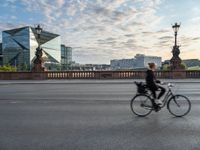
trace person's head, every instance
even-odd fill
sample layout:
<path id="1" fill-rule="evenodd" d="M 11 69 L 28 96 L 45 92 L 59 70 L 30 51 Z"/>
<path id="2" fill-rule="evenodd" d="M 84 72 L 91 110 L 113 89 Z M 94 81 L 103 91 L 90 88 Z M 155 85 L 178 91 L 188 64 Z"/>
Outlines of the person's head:
<path id="1" fill-rule="evenodd" d="M 149 67 L 149 69 L 154 70 L 152 71 L 156 70 L 156 64 L 154 63 L 148 63 Z"/>

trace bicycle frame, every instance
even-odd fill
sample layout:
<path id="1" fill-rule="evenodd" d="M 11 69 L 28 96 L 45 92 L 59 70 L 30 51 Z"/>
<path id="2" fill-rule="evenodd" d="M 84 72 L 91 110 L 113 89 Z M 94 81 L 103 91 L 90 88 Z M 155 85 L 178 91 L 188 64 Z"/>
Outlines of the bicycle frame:
<path id="1" fill-rule="evenodd" d="M 164 97 L 162 101 L 163 102 L 162 106 L 159 107 L 164 108 L 166 105 L 169 99 L 173 97 L 174 95 L 171 89 L 171 88 L 168 87 L 168 89 L 167 93 Z M 148 95 L 146 95 L 150 97 L 152 101 L 155 100 L 151 97 L 153 96 L 152 93 Z"/>

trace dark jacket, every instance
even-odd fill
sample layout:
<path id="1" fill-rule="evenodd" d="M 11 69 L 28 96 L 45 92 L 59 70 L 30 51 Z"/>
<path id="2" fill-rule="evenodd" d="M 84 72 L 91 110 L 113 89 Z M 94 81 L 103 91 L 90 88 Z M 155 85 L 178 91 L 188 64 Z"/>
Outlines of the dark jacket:
<path id="1" fill-rule="evenodd" d="M 156 79 L 156 78 L 153 71 L 151 70 L 147 70 L 146 75 L 146 81 L 147 87 L 151 90 L 158 90 L 158 88 L 156 84 L 156 83 L 160 83 L 160 81 Z"/>

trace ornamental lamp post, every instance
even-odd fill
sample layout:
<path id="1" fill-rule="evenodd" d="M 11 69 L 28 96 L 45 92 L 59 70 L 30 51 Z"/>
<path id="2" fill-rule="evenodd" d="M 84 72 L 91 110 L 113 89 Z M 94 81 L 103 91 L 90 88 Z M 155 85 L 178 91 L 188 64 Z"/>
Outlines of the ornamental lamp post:
<path id="1" fill-rule="evenodd" d="M 42 31 L 42 27 L 41 29 L 40 25 L 36 25 L 38 26 L 35 28 L 38 38 L 39 40 L 40 38 L 41 33 Z M 40 44 L 40 43 L 39 42 L 39 44 Z"/>
<path id="2" fill-rule="evenodd" d="M 181 25 L 182 24 L 174 23 L 176 24 L 172 25 L 172 27 L 174 31 L 175 39 L 175 43 L 173 47 L 172 52 L 173 55 L 170 61 L 171 66 L 170 64 L 170 66 L 171 70 L 175 71 L 180 70 L 184 70 L 183 66 L 181 65 L 182 61 L 180 57 L 179 58 L 180 53 L 180 49 L 178 48 L 181 47 L 177 45 L 177 37 L 179 29 Z"/>
<path id="3" fill-rule="evenodd" d="M 33 65 L 34 65 L 32 69 L 33 72 L 44 72 L 45 68 L 43 67 L 43 63 L 42 54 L 43 56 L 42 48 L 40 46 L 41 43 L 40 42 L 41 34 L 43 29 L 42 29 L 40 25 L 36 25 L 38 26 L 35 28 L 35 31 L 37 35 L 38 47 L 37 46 L 35 55 L 36 57 L 34 61 L 33 60 Z"/>
<path id="4" fill-rule="evenodd" d="M 174 29 L 175 37 L 175 46 L 177 46 L 177 36 L 179 29 L 181 25 L 181 24 L 174 23 L 176 24 L 172 25 L 173 31 Z"/>

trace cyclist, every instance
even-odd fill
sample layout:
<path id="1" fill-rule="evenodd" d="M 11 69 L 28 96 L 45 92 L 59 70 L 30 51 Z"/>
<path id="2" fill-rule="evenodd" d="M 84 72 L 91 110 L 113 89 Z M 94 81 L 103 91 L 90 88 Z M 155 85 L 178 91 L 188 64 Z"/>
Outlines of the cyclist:
<path id="1" fill-rule="evenodd" d="M 160 99 L 165 93 L 166 89 L 165 91 L 165 88 L 157 84 L 157 83 L 161 83 L 161 81 L 156 79 L 155 74 L 154 76 L 154 72 L 156 69 L 156 64 L 154 63 L 149 63 L 149 65 L 148 63 L 149 67 L 146 73 L 146 82 L 147 86 L 152 93 L 153 94 L 154 102 L 154 103 L 158 105 L 162 105 L 162 101 Z M 159 94 L 158 95 L 157 97 L 156 92 L 156 91 L 160 90 L 159 89 L 161 90 Z"/>

